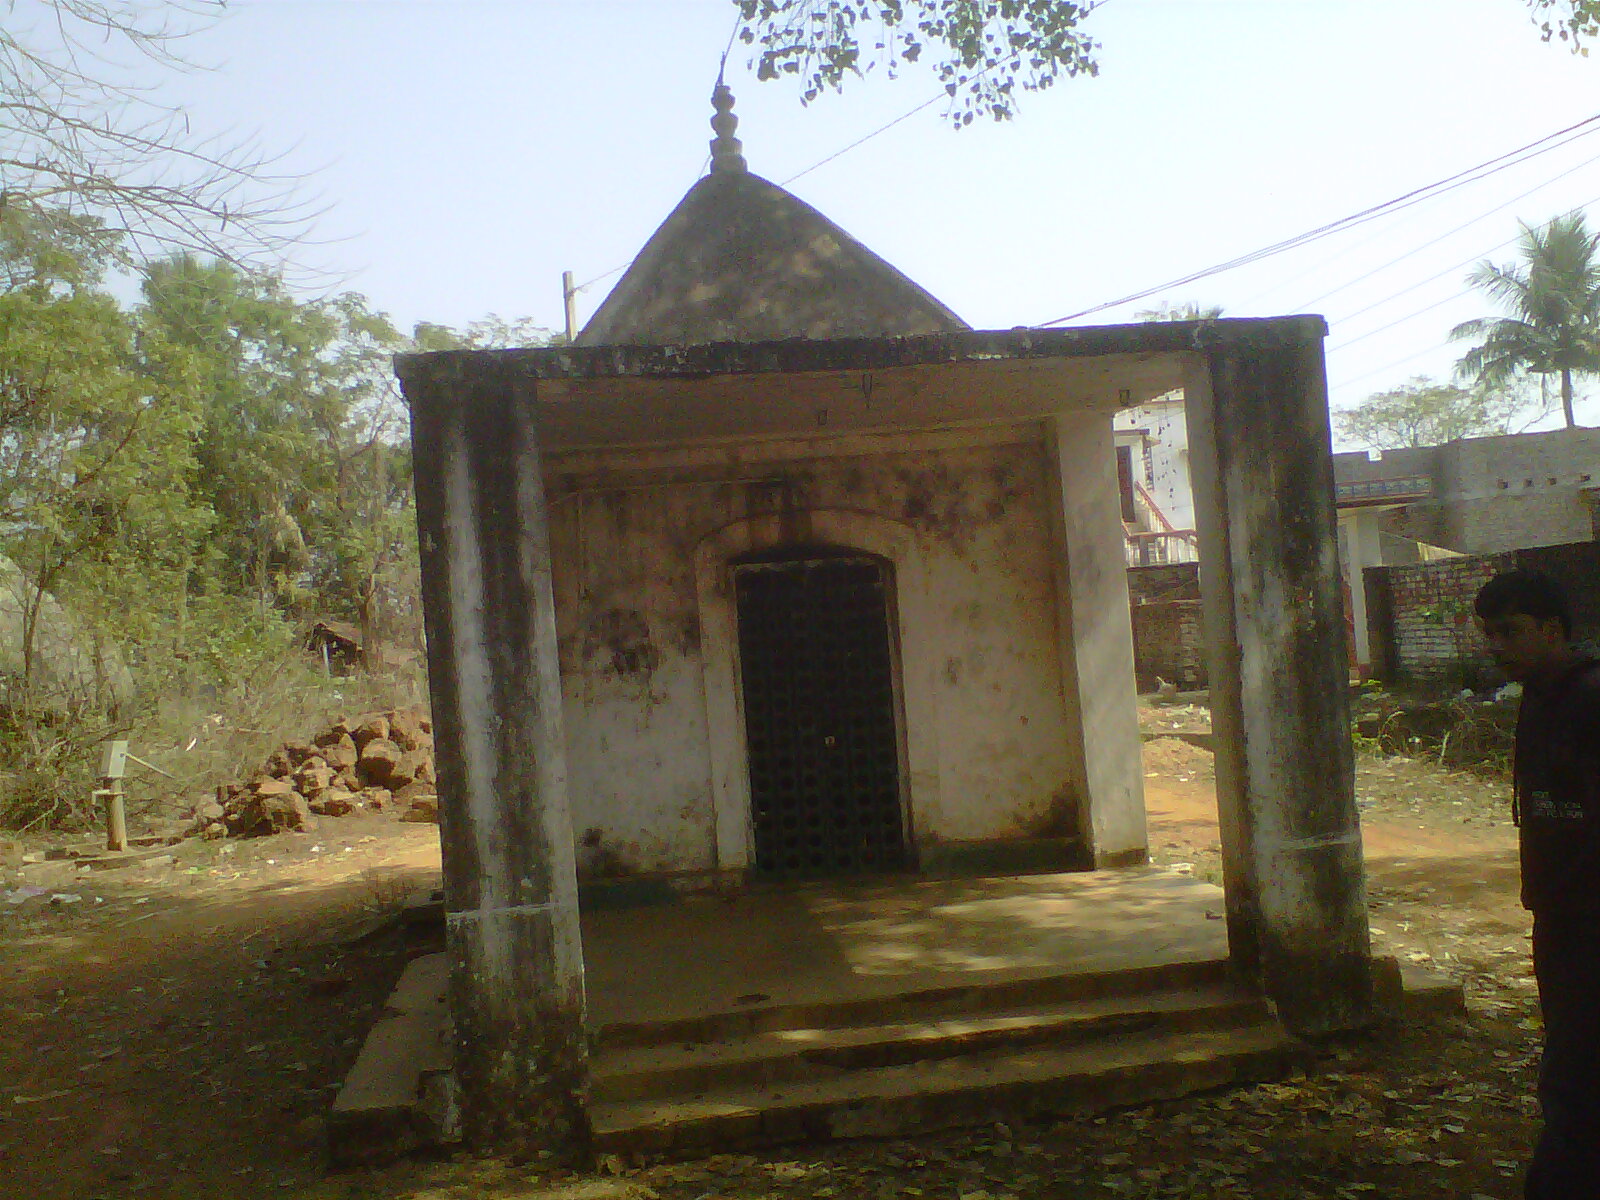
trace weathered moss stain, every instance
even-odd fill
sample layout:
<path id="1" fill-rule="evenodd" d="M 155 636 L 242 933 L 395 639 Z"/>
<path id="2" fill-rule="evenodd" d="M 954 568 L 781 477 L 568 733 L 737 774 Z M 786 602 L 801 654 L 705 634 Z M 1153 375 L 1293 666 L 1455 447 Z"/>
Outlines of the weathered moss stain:
<path id="1" fill-rule="evenodd" d="M 679 614 L 668 622 L 668 631 L 671 635 L 671 648 L 678 654 L 688 657 L 698 657 L 701 646 L 701 626 L 698 614 L 694 613 Z"/>
<path id="2" fill-rule="evenodd" d="M 649 622 L 645 614 L 633 609 L 613 608 L 594 614 L 586 624 L 582 646 L 582 656 L 585 662 L 597 665 L 601 673 L 621 678 L 647 677 L 659 667 L 662 657 L 660 649 L 652 640 Z"/>
<path id="3" fill-rule="evenodd" d="M 510 387 L 542 379 L 577 380 L 631 376 L 694 379 L 730 374 L 821 371 L 863 372 L 946 363 L 1086 357 L 1167 355 L 1220 350 L 1266 351 L 1318 342 L 1327 335 L 1327 322 L 1317 315 L 1270 318 L 1234 318 L 1194 322 L 1142 322 L 1135 325 L 926 334 L 894 337 L 859 337 L 818 340 L 795 338 L 762 342 L 727 342 L 665 346 L 602 346 L 486 351 L 442 351 L 396 355 L 395 364 L 409 397 L 429 385 L 447 390 L 467 379 Z"/>
<path id="4" fill-rule="evenodd" d="M 1036 805 L 1023 809 L 1019 819 L 1019 827 L 1025 836 L 1043 838 L 1061 838 L 1075 836 L 1079 831 L 1081 802 L 1075 788 L 1069 783 L 1064 783 L 1051 794 Z"/>
<path id="5" fill-rule="evenodd" d="M 636 848 L 630 847 L 614 839 L 607 839 L 604 831 L 598 826 L 591 826 L 577 839 L 576 862 L 579 882 L 589 882 L 594 880 L 625 878 L 641 874 Z"/>
<path id="6" fill-rule="evenodd" d="M 527 976 L 509 984 L 497 969 L 486 969 L 481 947 L 455 927 L 447 926 L 453 967 L 450 988 L 457 1077 L 461 1086 L 463 1131 L 470 1146 L 492 1148 L 517 1162 L 538 1157 L 583 1166 L 590 1158 L 588 1038 L 581 978 L 567 987 L 541 976 L 535 959 Z M 548 932 L 529 921 L 519 935 L 546 952 Z"/>

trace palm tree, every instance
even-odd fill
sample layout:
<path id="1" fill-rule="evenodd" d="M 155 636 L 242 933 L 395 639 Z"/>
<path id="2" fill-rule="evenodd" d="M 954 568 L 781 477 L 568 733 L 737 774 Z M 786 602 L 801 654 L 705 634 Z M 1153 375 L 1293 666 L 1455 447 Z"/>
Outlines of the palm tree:
<path id="1" fill-rule="evenodd" d="M 1589 232 L 1583 212 L 1572 212 L 1538 228 L 1523 224 L 1519 246 L 1522 262 L 1502 267 L 1482 261 L 1468 280 L 1511 314 L 1504 318 L 1466 321 L 1452 329 L 1452 339 L 1479 341 L 1457 364 L 1457 375 L 1490 387 L 1500 387 L 1524 372 L 1560 376 L 1562 404 L 1567 427 L 1576 427 L 1573 405 L 1573 376 L 1600 374 L 1600 235 Z"/>

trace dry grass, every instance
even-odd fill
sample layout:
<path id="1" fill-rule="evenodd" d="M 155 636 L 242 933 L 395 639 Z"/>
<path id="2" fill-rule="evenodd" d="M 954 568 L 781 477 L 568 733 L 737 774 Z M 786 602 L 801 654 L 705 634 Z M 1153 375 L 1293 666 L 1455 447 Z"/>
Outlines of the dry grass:
<path id="1" fill-rule="evenodd" d="M 326 675 L 320 663 L 296 652 L 265 660 L 230 686 L 171 687 L 121 722 L 93 710 L 16 722 L 5 745 L 10 766 L 0 798 L 0 828 L 83 830 L 99 823 L 90 798 L 102 739 L 127 738 L 130 751 L 159 770 L 130 762 L 125 784 L 131 833 L 147 832 L 185 818 L 196 804 L 211 798 L 219 784 L 248 778 L 282 742 L 311 737 L 339 717 L 426 702 L 426 680 L 420 666 L 401 674 Z"/>
<path id="2" fill-rule="evenodd" d="M 241 780 L 256 771 L 275 748 L 287 741 L 311 738 L 339 717 L 426 701 L 426 681 L 419 671 L 403 675 L 361 674 L 328 677 L 320 666 L 298 656 L 265 666 L 254 677 L 217 696 L 164 697 L 145 720 L 130 730 L 131 750 L 174 776 L 169 780 L 147 771 L 138 776 L 139 801 L 129 809 L 148 820 L 170 819 L 214 794 L 217 784 Z"/>
<path id="3" fill-rule="evenodd" d="M 1517 709 L 1514 703 L 1500 702 L 1488 703 L 1475 699 L 1457 699 L 1425 704 L 1398 705 L 1387 697 L 1380 697 L 1357 719 L 1356 748 L 1374 756 L 1397 755 L 1414 758 L 1426 758 L 1447 769 L 1468 771 L 1495 778 L 1508 776 Z"/>

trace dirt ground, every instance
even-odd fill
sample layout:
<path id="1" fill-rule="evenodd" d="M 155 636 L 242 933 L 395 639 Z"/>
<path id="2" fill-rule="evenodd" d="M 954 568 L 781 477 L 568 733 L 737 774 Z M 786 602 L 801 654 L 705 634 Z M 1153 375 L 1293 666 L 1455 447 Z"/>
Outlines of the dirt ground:
<path id="1" fill-rule="evenodd" d="M 1467 984 L 1470 1018 L 1412 1021 L 1321 1048 L 1318 1069 L 1289 1082 L 1087 1118 L 880 1142 L 839 1143 L 636 1168 L 605 1161 L 592 1176 L 463 1156 L 369 1173 L 327 1174 L 322 1149 L 324 1114 L 364 1035 L 407 958 L 436 948 L 394 919 L 405 898 L 437 880 L 436 829 L 374 817 L 325 820 L 315 834 L 178 846 L 173 861 L 141 871 L 81 875 L 35 896 L 0 895 L 0 1003 L 7 1015 L 0 1051 L 0 1200 L 290 1197 L 299 1200 L 439 1200 L 480 1196 L 540 1200 L 765 1200 L 778 1197 L 927 1197 L 936 1200 L 1120 1197 L 1502 1199 L 1520 1195 L 1520 1166 L 1536 1126 L 1537 1007 L 1527 959 L 1528 921 L 1516 901 L 1516 852 L 1501 784 L 1403 759 L 1362 760 L 1358 773 L 1376 948 L 1457 976 Z M 1147 787 L 1154 861 L 1215 879 L 1220 868 L 1204 710 L 1146 709 Z"/>

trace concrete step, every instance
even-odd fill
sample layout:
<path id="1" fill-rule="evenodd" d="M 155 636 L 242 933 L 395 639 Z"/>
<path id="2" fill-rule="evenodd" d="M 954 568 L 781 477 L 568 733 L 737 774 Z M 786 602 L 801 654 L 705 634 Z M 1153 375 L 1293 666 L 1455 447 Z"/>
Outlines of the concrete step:
<path id="1" fill-rule="evenodd" d="M 1412 963 L 1402 964 L 1393 956 L 1380 956 L 1373 959 L 1374 990 L 1379 1010 L 1392 1020 L 1434 1016 L 1465 1017 L 1467 1013 L 1463 984 L 1451 977 Z"/>
<path id="2" fill-rule="evenodd" d="M 1231 983 L 1231 970 L 1226 959 L 1196 959 L 1109 970 L 1061 974 L 1036 974 L 1007 979 L 991 979 L 968 985 L 894 991 L 852 999 L 794 1003 L 754 1002 L 747 1006 L 675 1019 L 609 1022 L 595 1032 L 594 1045 L 601 1053 L 628 1047 L 728 1042 L 783 1030 L 845 1028 L 905 1022 L 923 1022 L 946 1016 L 1004 1013 L 1028 1007 L 1046 1007 L 1171 991 L 1226 987 Z"/>
<path id="3" fill-rule="evenodd" d="M 634 1024 L 598 1031 L 593 1118 L 600 1150 L 623 1153 L 713 1153 L 732 1145 L 893 1134 L 994 1121 L 998 1116 L 1089 1112 L 1284 1076 L 1300 1058 L 1298 1046 L 1262 1014 L 1262 1002 L 1234 989 L 1223 962 L 1198 961 L 1172 966 L 907 993 L 836 1003 L 769 1005 L 692 1020 Z M 449 965 L 443 954 L 412 960 L 329 1115 L 330 1151 L 338 1166 L 375 1165 L 420 1149 L 437 1149 L 455 1136 L 446 993 Z M 1375 962 L 1380 1001 L 1396 1018 L 1461 1010 L 1460 987 L 1380 959 Z"/>
<path id="4" fill-rule="evenodd" d="M 893 1136 L 991 1122 L 1002 1116 L 1065 1115 L 1172 1098 L 1194 1092 L 1281 1078 L 1292 1070 L 1302 1051 L 1275 1023 L 1265 1021 L 1238 1028 L 1146 1034 L 1076 1045 L 1021 1048 L 845 1072 L 831 1077 L 798 1080 L 772 1087 L 750 1087 L 681 1097 L 596 1103 L 591 1109 L 596 1150 L 603 1153 L 692 1155 L 748 1146 L 834 1138 Z"/>
<path id="5" fill-rule="evenodd" d="M 439 1110 L 449 1107 L 452 1058 L 446 1000 L 450 962 L 444 953 L 414 958 L 407 966 L 380 1017 L 369 1034 L 328 1115 L 329 1154 L 335 1167 L 344 1168 L 384 1164 L 423 1148 L 437 1146 L 453 1139 L 452 1118 Z"/>
<path id="6" fill-rule="evenodd" d="M 1271 1016 L 1264 1000 L 1240 988 L 1214 987 L 1078 1001 L 1070 1004 L 970 1012 L 915 1021 L 846 1026 L 794 1027 L 764 1031 L 731 1041 L 624 1047 L 602 1051 L 594 1061 L 593 1098 L 600 1102 L 621 1102 L 774 1085 L 796 1080 L 834 1076 L 844 1072 L 1042 1045 L 1059 1047 L 1096 1038 L 1123 1038 L 1155 1031 L 1193 1031 L 1234 1027 L 1263 1022 Z"/>

